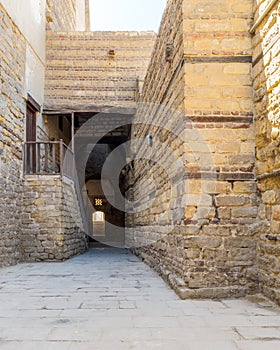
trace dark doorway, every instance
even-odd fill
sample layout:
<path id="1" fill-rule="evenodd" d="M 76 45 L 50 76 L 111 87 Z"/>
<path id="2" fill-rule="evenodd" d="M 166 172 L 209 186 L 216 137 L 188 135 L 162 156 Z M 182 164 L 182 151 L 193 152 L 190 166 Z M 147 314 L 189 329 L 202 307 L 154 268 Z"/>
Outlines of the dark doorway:
<path id="1" fill-rule="evenodd" d="M 106 161 L 107 157 L 118 147 L 118 151 L 113 158 L 114 161 L 123 163 L 126 157 L 125 148 L 120 147 L 118 139 L 116 139 L 114 144 L 114 139 L 112 138 L 109 145 L 102 140 L 95 146 L 88 160 L 86 171 L 86 179 L 87 177 L 86 187 L 89 199 L 94 210 L 99 213 L 103 213 L 105 217 L 104 228 L 104 233 L 103 237 L 99 234 L 100 230 L 101 222 L 95 222 L 93 212 L 92 219 L 93 217 L 92 239 L 107 244 L 115 246 L 121 246 L 124 244 L 125 216 L 124 190 L 125 188 L 124 183 L 125 179 L 123 175 L 115 172 L 114 163 L 112 163 L 111 172 L 104 175 L 101 182 L 101 174 L 103 165 Z M 113 186 L 118 181 L 120 192 Z M 118 207 L 115 207 L 114 203 L 118 203 Z"/>
<path id="2" fill-rule="evenodd" d="M 125 247 L 125 223 L 126 215 L 125 211 L 126 173 L 122 170 L 130 156 L 130 149 L 129 144 L 131 129 L 131 123 L 132 115 L 119 113 L 103 113 L 77 112 L 75 115 L 75 156 L 77 171 L 81 186 L 84 192 L 86 213 L 88 218 L 90 243 L 98 243 L 116 247 Z"/>
<path id="3" fill-rule="evenodd" d="M 26 155 L 27 159 L 27 173 L 36 173 L 36 143 L 35 145 L 36 139 L 36 132 L 37 124 L 36 109 L 29 103 L 27 103 L 26 114 L 26 141 L 29 142 L 34 142 L 34 144 L 32 143 L 27 144 L 27 151 Z"/>

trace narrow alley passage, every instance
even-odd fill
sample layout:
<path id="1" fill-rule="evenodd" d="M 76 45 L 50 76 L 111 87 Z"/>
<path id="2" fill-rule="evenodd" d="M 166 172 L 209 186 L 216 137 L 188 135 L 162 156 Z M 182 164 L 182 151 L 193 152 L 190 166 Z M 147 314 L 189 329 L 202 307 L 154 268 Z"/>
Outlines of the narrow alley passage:
<path id="1" fill-rule="evenodd" d="M 218 350 L 237 349 L 242 350 L 262 350 L 279 349 L 280 339 L 280 311 L 262 297 L 252 297 L 240 300 L 206 301 L 180 300 L 155 272 L 128 251 L 108 248 L 91 249 L 85 254 L 63 263 L 50 263 L 22 264 L 0 270 L 0 350 L 23 350 L 72 350 L 165 349 Z"/>

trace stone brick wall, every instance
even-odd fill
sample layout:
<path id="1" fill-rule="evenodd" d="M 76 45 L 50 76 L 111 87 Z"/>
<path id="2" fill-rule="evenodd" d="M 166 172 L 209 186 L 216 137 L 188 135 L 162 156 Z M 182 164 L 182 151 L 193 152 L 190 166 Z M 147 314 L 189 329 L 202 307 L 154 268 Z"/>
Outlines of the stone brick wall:
<path id="1" fill-rule="evenodd" d="M 54 180 L 53 187 L 48 187 L 48 183 L 42 179 L 23 185 L 22 173 L 23 169 L 22 158 L 22 143 L 25 138 L 26 92 L 29 79 L 34 78 L 25 73 L 28 68 L 27 46 L 30 51 L 28 41 L 18 28 L 4 8 L 0 4 L 0 17 L 1 21 L 0 28 L 1 51 L 0 70 L 1 79 L 0 110 L 0 185 L 1 200 L 0 204 L 1 232 L 0 247 L 0 266 L 14 264 L 20 261 L 49 260 L 62 260 L 82 251 L 86 248 L 85 236 L 82 230 L 76 224 L 80 219 L 79 210 L 73 208 L 73 212 L 78 214 L 74 221 L 69 209 L 77 204 L 77 200 L 70 185 Z M 64 6 L 55 8 L 57 10 L 66 11 Z M 43 136 L 38 132 L 38 138 Z M 42 137 L 46 140 L 46 134 Z M 55 135 L 47 135 L 51 138 Z M 49 129 L 54 129 L 51 125 Z"/>
<path id="2" fill-rule="evenodd" d="M 254 170 L 255 156 L 255 132 L 253 122 L 252 85 L 252 45 L 249 31 L 253 22 L 252 1 L 248 0 L 240 2 L 219 0 L 211 4 L 207 1 L 184 1 L 183 9 L 184 23 L 185 114 L 188 121 L 186 135 L 188 147 L 186 153 L 186 175 L 190 201 L 187 200 L 186 223 L 202 227 L 186 241 L 187 252 L 194 259 L 189 264 L 190 275 L 185 280 L 189 288 L 204 287 L 206 295 L 239 295 L 255 291 L 257 287 L 256 250 L 256 242 L 258 229 L 257 216 L 258 199 L 257 195 Z M 200 205 L 195 205 L 200 197 Z"/>
<path id="3" fill-rule="evenodd" d="M 280 24 L 279 19 L 279 1 L 274 2 L 274 6 L 269 8 L 268 5 L 272 2 L 261 0 L 255 2 L 255 22 L 253 42 L 254 50 L 253 59 L 254 92 L 255 112 L 256 134 L 256 150 L 257 158 L 256 171 L 258 178 L 258 185 L 261 195 L 261 203 L 259 208 L 260 232 L 260 237 L 258 250 L 259 254 L 259 275 L 261 290 L 269 297 L 280 303 L 280 237 L 279 233 L 280 225 L 280 217 L 279 212 L 280 206 L 280 193 L 279 186 L 280 182 L 279 173 L 280 118 L 279 100 L 280 84 L 280 73 L 279 66 L 280 62 L 279 37 Z"/>
<path id="4" fill-rule="evenodd" d="M 167 124 L 161 124 L 179 137 L 163 137 L 150 127 L 133 129 L 137 136 L 145 136 L 149 133 L 154 134 L 156 152 L 160 160 L 164 159 L 165 174 L 160 166 L 153 166 L 148 162 L 136 162 L 134 197 L 137 201 L 138 192 L 142 194 L 143 212 L 134 216 L 134 239 L 139 239 L 136 232 L 144 231 L 143 238 L 153 233 L 158 238 L 157 243 L 136 251 L 163 274 L 181 297 L 217 297 L 243 294 L 257 290 L 256 254 L 257 212 L 258 202 L 254 171 L 255 160 L 251 72 L 252 48 L 249 30 L 252 23 L 252 2 L 218 1 L 210 4 L 206 1 L 169 1 L 163 20 L 140 100 L 141 104 L 150 102 L 163 104 L 161 110 L 141 107 L 135 122 L 153 123 L 164 120 L 165 112 Z M 154 188 L 150 182 L 153 176 L 163 194 L 157 194 L 156 200 L 152 203 Z M 169 63 L 165 58 L 166 44 L 174 44 Z M 146 148 L 141 147 L 137 155 L 147 154 Z"/>
<path id="5" fill-rule="evenodd" d="M 131 192 L 132 180 L 130 171 L 129 187 L 127 195 L 135 200 L 134 208 L 137 212 L 133 215 L 127 215 L 127 223 L 131 226 L 126 233 L 127 244 L 148 263 L 152 266 L 171 283 L 184 274 L 186 262 L 183 257 L 184 249 L 178 242 L 183 240 L 184 230 L 183 222 L 185 210 L 183 197 L 185 190 L 184 173 L 184 71 L 182 63 L 183 53 L 183 32 L 182 1 L 169 1 L 161 25 L 146 77 L 144 83 L 132 129 L 132 153 L 135 153 L 133 195 Z M 150 147 L 146 140 L 150 133 L 153 137 L 153 143 Z M 170 43 L 169 59 L 166 56 L 166 50 Z"/>
<path id="6" fill-rule="evenodd" d="M 47 24 L 48 22 L 47 28 L 56 31 L 76 31 L 76 0 L 47 0 L 46 13 Z"/>
<path id="7" fill-rule="evenodd" d="M 22 165 L 21 143 L 23 138 L 23 127 L 25 111 L 25 101 L 23 97 L 25 66 L 25 52 L 26 46 L 24 38 L 0 3 L 0 6 L 0 71 L 1 90 L 0 97 L 0 219 L 1 223 L 0 228 L 0 266 L 14 264 L 20 260 L 20 251 L 19 247 L 20 239 L 21 210 L 22 196 L 22 183 L 21 179 Z"/>
<path id="8" fill-rule="evenodd" d="M 66 107 L 98 105 L 124 107 L 135 107 L 135 96 L 137 89 L 137 79 L 143 80 L 156 36 L 154 33 L 121 32 L 95 32 L 57 33 L 49 32 L 47 39 L 47 60 L 45 102 L 46 106 Z M 109 50 L 114 50 L 114 54 L 109 55 Z"/>
<path id="9" fill-rule="evenodd" d="M 157 270 L 165 278 L 181 297 L 219 297 L 238 296 L 257 291 L 259 287 L 270 298 L 280 303 L 279 236 L 280 208 L 279 151 L 280 142 L 279 73 L 279 1 L 259 0 L 230 1 L 184 0 L 168 0 L 158 37 L 154 33 L 118 32 L 76 32 L 76 0 L 47 0 L 47 64 L 45 98 L 45 108 L 89 109 L 98 111 L 107 106 L 118 107 L 115 114 L 99 115 L 100 122 L 89 132 L 102 135 L 105 127 L 123 119 L 129 122 L 134 109 L 138 106 L 132 129 L 132 155 L 136 156 L 134 163 L 127 167 L 127 198 L 134 199 L 134 215 L 127 214 L 126 244 Z M 34 92 L 36 84 L 29 86 L 28 80 L 36 75 L 36 70 L 29 71 L 34 56 L 40 56 L 40 75 L 38 87 L 43 81 L 43 54 L 37 55 L 0 3 L 0 71 L 1 83 L 0 106 L 0 236 L 0 266 L 14 264 L 20 261 L 57 261 L 66 259 L 85 250 L 87 245 L 75 191 L 72 183 L 58 177 L 22 177 L 22 162 L 21 143 L 24 139 L 24 125 L 27 91 Z M 49 119 L 48 126 L 40 116 L 38 139 L 59 138 L 56 119 Z M 78 115 L 79 123 L 90 116 L 86 113 Z M 152 135 L 152 141 L 148 142 L 147 135 Z"/>
<path id="10" fill-rule="evenodd" d="M 22 221 L 22 229 L 21 240 L 22 256 L 24 261 L 59 261 L 64 260 L 85 251 L 87 247 L 87 243 L 82 223 L 75 190 L 71 182 L 65 179 L 61 180 L 59 176 L 40 177 L 32 176 L 26 176 L 24 183 L 24 191 Z"/>

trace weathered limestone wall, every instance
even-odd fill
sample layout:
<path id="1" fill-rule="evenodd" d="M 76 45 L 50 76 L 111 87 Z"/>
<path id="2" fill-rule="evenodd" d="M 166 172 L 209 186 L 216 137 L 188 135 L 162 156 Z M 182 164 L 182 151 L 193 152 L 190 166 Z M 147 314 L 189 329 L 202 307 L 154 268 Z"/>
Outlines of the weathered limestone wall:
<path id="1" fill-rule="evenodd" d="M 6 15 L 10 17 L 11 20 L 10 25 L 15 27 L 22 37 L 21 41 L 24 40 L 25 50 L 23 54 L 25 67 L 23 72 L 24 86 L 22 93 L 26 98 L 29 93 L 40 106 L 43 102 L 44 94 L 44 80 L 45 58 L 45 1 L 38 1 L 35 3 L 31 0 L 22 1 L 18 0 L 12 1 L 6 0 L 2 0 L 1 3 L 6 12 Z M 13 50 L 17 52 L 21 49 L 17 47 L 17 43 L 14 42 Z M 4 50 L 3 52 L 6 60 L 10 59 Z M 8 33 L 2 32 L 4 36 L 9 35 Z"/>
<path id="2" fill-rule="evenodd" d="M 25 108 L 24 91 L 25 56 L 26 44 L 23 37 L 2 6 L 0 5 L 0 70 L 1 91 L 0 96 L 0 219 L 1 223 L 0 228 L 0 266 L 14 264 L 20 260 L 20 251 L 19 247 L 20 239 L 21 210 L 22 198 L 22 183 L 21 179 L 22 165 L 21 144 L 23 137 Z"/>
<path id="3" fill-rule="evenodd" d="M 45 55 L 45 32 L 46 2 L 45 0 L 41 1 L 25 0 L 26 1 L 16 0 L 12 1 L 8 0 L 1 0 L 1 4 L 5 9 L 8 14 L 20 31 L 28 41 L 28 45 L 34 50 L 41 60 L 43 60 Z"/>
<path id="4" fill-rule="evenodd" d="M 279 104 L 280 82 L 280 46 L 279 33 L 280 29 L 279 12 L 279 1 L 274 2 L 274 6 L 269 9 L 269 1 L 260 0 L 255 2 L 255 22 L 253 44 L 254 48 L 253 63 L 254 89 L 255 114 L 256 126 L 256 144 L 257 162 L 256 171 L 258 178 L 258 186 L 261 193 L 261 203 L 259 209 L 259 219 L 261 223 L 260 232 L 260 237 L 258 250 L 259 254 L 259 276 L 261 289 L 263 293 L 280 304 L 280 237 L 279 233 L 280 225 L 280 181 L 279 172 L 280 164 L 279 159 L 280 131 L 280 111 Z"/>
<path id="5" fill-rule="evenodd" d="M 234 1 L 216 1 L 212 3 L 205 1 L 169 1 L 162 24 L 140 102 L 156 102 L 183 113 L 184 138 L 168 139 L 161 143 L 154 141 L 158 154 L 168 154 L 168 159 L 173 157 L 179 161 L 172 164 L 165 160 L 165 169 L 172 169 L 169 184 L 160 167 L 143 165 L 136 167 L 136 183 L 134 195 L 136 199 L 141 188 L 145 188 L 143 207 L 148 208 L 140 214 L 134 215 L 135 233 L 140 228 L 149 234 L 156 231 L 159 238 L 158 243 L 140 250 L 140 254 L 165 276 L 181 297 L 217 297 L 243 294 L 257 290 L 256 254 L 257 212 L 257 199 L 254 171 L 254 138 L 251 70 L 252 48 L 249 30 L 252 23 L 252 1 L 248 0 L 238 4 Z M 169 113 L 167 120 L 168 129 L 180 135 L 181 113 Z M 163 180 L 163 194 L 152 203 L 153 186 L 148 183 L 152 177 Z M 164 113 L 157 113 L 151 109 L 146 113 L 142 113 L 140 120 L 147 122 L 159 120 Z M 173 43 L 174 47 L 171 62 L 166 62 L 164 53 L 167 43 Z M 155 213 L 165 213 L 166 222 L 158 221 Z M 172 194 L 171 204 L 166 199 L 169 190 Z M 183 157 L 184 175 L 180 171 Z M 146 153 L 141 147 L 138 155 Z M 183 37 L 183 48 L 178 44 Z M 152 132 L 147 128 L 142 135 Z M 142 131 L 136 129 L 136 134 L 140 135 Z M 171 226 L 176 226 L 168 235 Z M 184 157 L 181 151 L 184 145 Z M 159 230 L 154 229 L 160 223 Z M 169 148 L 174 150 L 169 154 Z"/>
<path id="6" fill-rule="evenodd" d="M 255 291 L 257 286 L 256 251 L 256 241 L 258 229 L 257 219 L 257 210 L 258 200 L 254 173 L 255 153 L 255 139 L 253 119 L 251 64 L 252 60 L 252 45 L 249 31 L 252 24 L 252 0 L 246 0 L 241 2 L 217 0 L 214 4 L 207 1 L 184 1 L 183 11 L 184 21 L 185 101 L 185 114 L 188 121 L 186 135 L 187 142 L 186 161 L 186 174 L 189 197 L 187 203 L 185 223 L 202 228 L 187 238 L 185 245 L 187 254 L 192 257 L 188 264 L 189 275 L 185 280 L 188 288 L 203 287 L 207 296 L 238 295 Z"/>
<path id="7" fill-rule="evenodd" d="M 24 183 L 24 194 L 22 218 L 23 227 L 21 237 L 22 256 L 24 261 L 59 261 L 67 259 L 86 250 L 87 246 L 86 237 L 84 233 L 81 216 L 73 183 L 66 179 L 61 180 L 59 176 L 54 176 L 46 177 L 26 176 Z"/>
<path id="8" fill-rule="evenodd" d="M 135 96 L 137 89 L 137 79 L 143 80 L 150 58 L 156 35 L 152 33 L 122 32 L 84 32 L 60 33 L 49 32 L 47 39 L 47 62 L 45 100 L 46 106 L 67 107 L 96 105 L 124 107 L 135 107 Z M 115 55 L 109 55 L 109 50 L 114 50 Z"/>
<path id="9" fill-rule="evenodd" d="M 184 71 L 182 63 L 183 53 L 183 32 L 182 1 L 169 1 L 161 25 L 139 101 L 138 109 L 131 132 L 133 148 L 131 153 L 136 153 L 134 176 L 133 196 L 131 192 L 126 195 L 135 200 L 134 208 L 137 212 L 132 216 L 127 214 L 127 224 L 133 227 L 127 230 L 126 234 L 127 246 L 131 247 L 148 263 L 152 266 L 171 283 L 184 273 L 185 268 L 184 251 L 184 247 L 175 243 L 183 240 L 184 232 L 183 222 L 185 209 L 183 201 L 184 189 L 184 81 Z M 171 61 L 166 61 L 166 48 L 169 43 L 175 45 L 171 48 L 170 57 Z M 153 143 L 152 147 L 148 145 L 147 140 L 148 133 L 153 136 Z M 143 143 L 138 143 L 140 139 L 144 139 Z M 129 181 L 131 190 L 131 172 Z"/>
<path id="10" fill-rule="evenodd" d="M 79 31 L 85 31 L 86 29 L 86 7 L 85 0 L 76 0 L 76 30 Z"/>
<path id="11" fill-rule="evenodd" d="M 25 237 L 20 235 L 27 228 L 23 218 L 26 209 L 23 202 L 26 201 L 25 190 L 29 193 L 27 187 L 23 186 L 22 173 L 23 169 L 22 156 L 22 143 L 25 139 L 26 101 L 29 93 L 40 106 L 43 102 L 44 93 L 45 37 L 45 1 L 35 2 L 30 0 L 14 2 L 3 0 L 0 5 L 0 71 L 1 83 L 0 106 L 0 191 L 1 195 L 0 208 L 1 227 L 0 232 L 0 266 L 15 264 L 26 257 L 21 246 Z M 68 235 L 63 253 L 65 257 L 72 255 L 76 251 L 81 251 L 81 239 L 77 242 L 70 237 L 71 229 L 74 230 L 74 221 L 71 226 L 67 223 L 65 231 Z M 60 8 L 62 14 L 64 9 L 57 6 L 57 12 Z M 55 2 L 60 5 L 64 2 Z M 38 138 L 42 137 L 38 132 Z M 66 213 L 64 220 L 68 214 Z M 43 259 L 45 252 L 43 251 Z"/>
<path id="12" fill-rule="evenodd" d="M 77 10 L 77 1 L 84 1 L 82 0 L 47 0 L 46 17 L 48 24 L 47 28 L 48 28 L 54 31 L 75 31 L 77 22 L 76 20 Z"/>

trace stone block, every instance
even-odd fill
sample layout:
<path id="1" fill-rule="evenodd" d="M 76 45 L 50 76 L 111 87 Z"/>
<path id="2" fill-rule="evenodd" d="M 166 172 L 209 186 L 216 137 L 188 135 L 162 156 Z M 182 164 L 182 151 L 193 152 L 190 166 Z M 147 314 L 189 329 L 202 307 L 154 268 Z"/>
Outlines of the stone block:
<path id="1" fill-rule="evenodd" d="M 211 206 L 212 204 L 212 198 L 210 195 L 204 194 L 193 194 L 189 193 L 191 194 L 185 194 L 183 197 L 182 202 L 186 204 L 188 206 Z"/>
<path id="2" fill-rule="evenodd" d="M 256 193 L 257 191 L 257 184 L 254 182 L 246 182 L 248 181 L 242 182 L 238 182 L 238 181 L 234 183 L 234 192 L 237 193 Z"/>
<path id="3" fill-rule="evenodd" d="M 197 208 L 195 207 L 197 206 L 187 206 L 185 212 L 185 219 L 189 220 L 193 218 Z"/>
<path id="4" fill-rule="evenodd" d="M 276 204 L 277 200 L 277 196 L 275 191 L 274 190 L 270 190 L 265 192 L 262 194 L 262 200 L 264 204 L 268 204 L 273 205 L 271 204 Z"/>
<path id="5" fill-rule="evenodd" d="M 234 218 L 238 218 L 242 217 L 247 218 L 256 218 L 258 214 L 258 208 L 256 207 L 245 207 L 241 208 L 233 208 L 231 211 L 233 219 Z"/>
<path id="6" fill-rule="evenodd" d="M 231 209 L 229 208 L 219 208 L 218 211 L 218 216 L 220 220 L 230 220 L 231 216 Z"/>
<path id="7" fill-rule="evenodd" d="M 220 195 L 215 197 L 215 202 L 218 207 L 231 207 L 242 206 L 250 203 L 250 197 L 243 195 Z"/>
<path id="8" fill-rule="evenodd" d="M 255 248 L 256 246 L 256 242 L 253 238 L 239 237 L 228 237 L 230 238 L 225 238 L 224 242 L 224 246 L 226 249 L 239 248 Z M 252 250 L 253 252 L 253 249 Z"/>

